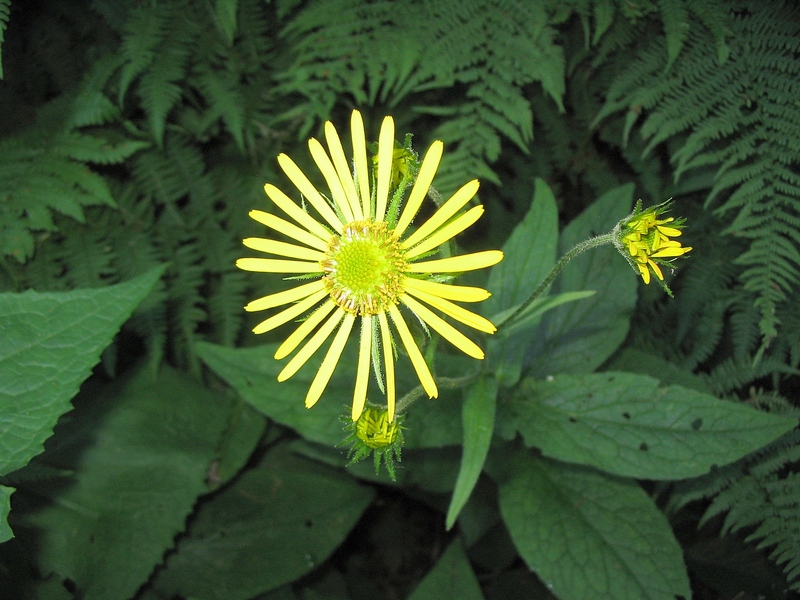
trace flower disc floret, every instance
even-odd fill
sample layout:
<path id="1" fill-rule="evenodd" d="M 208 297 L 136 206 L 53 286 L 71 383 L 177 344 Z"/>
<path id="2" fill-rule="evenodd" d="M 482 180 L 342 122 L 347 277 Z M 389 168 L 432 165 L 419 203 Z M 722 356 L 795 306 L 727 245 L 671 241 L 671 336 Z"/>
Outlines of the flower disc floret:
<path id="1" fill-rule="evenodd" d="M 398 241 L 385 222 L 375 222 L 370 219 L 345 224 L 342 235 L 332 237 L 322 265 L 324 285 L 333 301 L 350 314 L 361 316 L 378 314 L 387 310 L 389 306 L 397 304 L 403 291 L 404 273 L 407 265 Z"/>

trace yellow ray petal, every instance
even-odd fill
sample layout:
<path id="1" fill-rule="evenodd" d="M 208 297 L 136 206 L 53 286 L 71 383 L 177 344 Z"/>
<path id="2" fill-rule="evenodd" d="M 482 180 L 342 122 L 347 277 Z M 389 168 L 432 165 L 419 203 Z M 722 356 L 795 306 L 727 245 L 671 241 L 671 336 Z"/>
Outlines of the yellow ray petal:
<path id="1" fill-rule="evenodd" d="M 423 201 L 427 194 L 438 168 L 443 152 L 443 142 L 436 140 L 430 147 L 426 153 L 419 171 L 417 178 L 394 231 L 399 238 L 411 223 L 416 215 Z"/>
<path id="2" fill-rule="evenodd" d="M 648 263 L 650 267 L 658 278 L 663 281 L 664 279 L 663 274 L 659 266 L 654 262 L 653 261 L 648 259 Z"/>
<path id="3" fill-rule="evenodd" d="M 308 360 L 329 336 L 345 315 L 344 309 L 338 308 L 322 326 L 300 350 L 284 367 L 277 377 L 278 382 L 285 381 L 296 373 Z"/>
<path id="4" fill-rule="evenodd" d="M 331 122 L 327 121 L 325 124 L 325 136 L 333 162 L 344 190 L 347 199 L 356 220 L 361 220 L 364 218 L 361 206 L 355 186 L 352 173 L 345 155 L 341 141 L 335 128 Z"/>
<path id="5" fill-rule="evenodd" d="M 333 300 L 329 299 L 317 309 L 295 329 L 279 347 L 276 351 L 274 357 L 277 360 L 281 360 L 293 352 L 297 347 L 317 326 L 333 309 L 336 305 Z"/>
<path id="6" fill-rule="evenodd" d="M 658 225 L 656 229 L 666 236 L 671 237 L 677 237 L 682 235 L 682 231 L 675 228 L 662 225 Z"/>
<path id="7" fill-rule="evenodd" d="M 646 264 L 642 265 L 643 264 L 637 264 L 638 268 L 645 284 L 649 284 L 651 279 L 650 272 Z"/>
<path id="8" fill-rule="evenodd" d="M 253 330 L 254 333 L 259 334 L 269 331 L 307 312 L 328 293 L 324 289 L 311 295 L 304 300 L 286 309 L 258 324 Z"/>
<path id="9" fill-rule="evenodd" d="M 488 267 L 498 263 L 503 259 L 503 252 L 498 250 L 490 250 L 442 259 L 412 263 L 407 266 L 406 271 L 414 273 L 444 273 L 470 271 Z"/>
<path id="10" fill-rule="evenodd" d="M 468 228 L 478 220 L 484 212 L 483 206 L 475 206 L 446 225 L 406 253 L 406 259 L 412 259 L 428 251 L 438 247 L 442 244 Z"/>
<path id="11" fill-rule="evenodd" d="M 308 144 L 312 157 L 322 173 L 331 192 L 334 202 L 342 212 L 346 222 L 350 222 L 354 220 L 353 214 L 338 175 L 330 159 L 319 141 L 314 138 L 310 138 Z"/>
<path id="12" fill-rule="evenodd" d="M 429 293 L 441 298 L 463 302 L 479 302 L 488 299 L 491 295 L 491 293 L 482 288 L 442 283 L 408 277 L 404 281 L 405 288 Z"/>
<path id="13" fill-rule="evenodd" d="M 406 350 L 411 360 L 413 366 L 422 385 L 429 397 L 438 397 L 438 389 L 428 367 L 401 314 L 395 305 L 390 305 L 389 311 L 396 328 Z"/>
<path id="14" fill-rule="evenodd" d="M 366 401 L 371 360 L 372 322 L 372 317 L 366 314 L 362 319 L 362 323 L 360 335 L 360 343 L 356 379 L 351 416 L 353 421 L 357 420 L 362 412 Z"/>
<path id="15" fill-rule="evenodd" d="M 411 248 L 434 232 L 454 215 L 473 198 L 479 188 L 479 184 L 478 180 L 472 180 L 463 186 L 434 213 L 423 225 L 401 244 L 401 248 Z"/>
<path id="16" fill-rule="evenodd" d="M 487 319 L 462 307 L 434 295 L 414 289 L 407 289 L 408 293 L 431 305 L 444 313 L 454 319 L 477 330 L 492 334 L 496 331 L 496 327 Z"/>
<path id="17" fill-rule="evenodd" d="M 657 258 L 668 257 L 676 257 L 681 256 L 687 252 L 691 250 L 691 247 L 663 247 L 660 249 L 650 256 Z"/>
<path id="18" fill-rule="evenodd" d="M 263 252 L 276 255 L 313 261 L 325 260 L 325 253 L 305 247 L 264 238 L 246 238 L 242 241 L 246 247 Z"/>
<path id="19" fill-rule="evenodd" d="M 391 179 L 391 172 L 393 159 L 394 145 L 394 122 L 391 116 L 384 117 L 379 135 L 378 156 L 378 166 L 376 200 L 376 221 L 384 221 L 388 199 L 388 195 Z"/>
<path id="20" fill-rule="evenodd" d="M 365 218 L 371 217 L 370 203 L 369 180 L 369 173 L 366 149 L 366 138 L 363 120 L 359 111 L 354 110 L 351 117 L 351 133 L 352 141 L 356 183 L 359 188 L 361 199 L 362 211 Z"/>
<path id="21" fill-rule="evenodd" d="M 355 316 L 351 314 L 347 313 L 339 329 L 336 334 L 332 343 L 310 387 L 305 400 L 305 405 L 308 409 L 315 405 L 320 398 L 331 377 L 345 346 L 355 320 Z"/>
<path id="22" fill-rule="evenodd" d="M 327 244 L 325 240 L 329 240 L 332 235 L 326 232 L 326 237 L 322 239 L 295 225 L 285 220 L 270 213 L 258 210 L 251 210 L 249 216 L 260 223 L 297 241 L 318 249 L 322 251 L 327 250 Z"/>
<path id="23" fill-rule="evenodd" d="M 378 316 L 381 332 L 381 342 L 383 350 L 385 365 L 385 392 L 387 400 L 388 417 L 390 421 L 394 421 L 396 401 L 395 390 L 394 358 L 391 338 L 391 334 L 387 318 L 385 312 L 380 312 Z"/>
<path id="24" fill-rule="evenodd" d="M 322 268 L 318 263 L 276 259 L 248 258 L 241 258 L 236 261 L 236 266 L 243 270 L 256 272 L 279 273 L 313 273 L 322 272 Z"/>
<path id="25" fill-rule="evenodd" d="M 332 234 L 319 222 L 294 202 L 283 192 L 278 188 L 271 184 L 265 184 L 264 189 L 269 198 L 286 214 L 311 233 L 323 240 L 329 240 Z"/>
<path id="26" fill-rule="evenodd" d="M 324 285 L 321 279 L 283 291 L 268 295 L 250 302 L 243 308 L 249 312 L 260 311 L 290 303 L 302 299 L 323 289 Z"/>
<path id="27" fill-rule="evenodd" d="M 302 171 L 288 155 L 282 153 L 277 156 L 279 164 L 285 173 L 298 189 L 305 197 L 308 201 L 334 230 L 341 233 L 342 229 L 342 223 L 328 203 L 317 190 Z"/>
<path id="28" fill-rule="evenodd" d="M 401 295 L 401 301 L 421 319 L 428 325 L 460 350 L 472 357 L 478 359 L 483 359 L 485 355 L 483 351 L 473 342 L 463 334 L 426 307 L 406 294 Z"/>

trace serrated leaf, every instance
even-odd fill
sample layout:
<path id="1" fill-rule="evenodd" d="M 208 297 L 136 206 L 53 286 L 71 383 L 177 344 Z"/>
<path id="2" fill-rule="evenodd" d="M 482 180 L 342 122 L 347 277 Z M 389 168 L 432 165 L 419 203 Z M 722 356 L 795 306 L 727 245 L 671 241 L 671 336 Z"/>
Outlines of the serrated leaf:
<path id="1" fill-rule="evenodd" d="M 132 597 L 172 546 L 175 535 L 182 531 L 199 495 L 208 490 L 205 481 L 231 407 L 230 399 L 207 389 L 188 376 L 163 365 L 155 381 L 145 364 L 133 373 L 106 386 L 95 385 L 77 398 L 75 411 L 60 422 L 39 461 L 76 472 L 70 480 L 59 482 L 47 481 L 25 486 L 32 497 L 48 499 L 45 506 L 21 518 L 26 527 L 34 526 L 40 573 L 54 573 L 73 582 L 85 600 L 122 600 Z"/>
<path id="2" fill-rule="evenodd" d="M 493 377 L 485 376 L 480 379 L 468 390 L 462 409 L 462 419 L 464 431 L 463 453 L 458 476 L 446 517 L 446 529 L 452 528 L 461 510 L 468 500 L 482 470 L 489 448 L 494 430 L 497 389 L 497 382 Z"/>
<path id="3" fill-rule="evenodd" d="M 636 482 L 614 478 L 585 468 L 537 458 L 520 451 L 507 464 L 511 476 L 499 485 L 499 500 L 502 517 L 522 558 L 561 600 L 675 600 L 676 596 L 691 598 L 691 593 L 680 546 L 674 536 L 666 519 Z"/>
<path id="4" fill-rule="evenodd" d="M 409 600 L 440 600 L 446 598 L 452 598 L 460 600 L 483 600 L 483 595 L 477 578 L 463 549 L 461 539 L 456 537 L 438 560 L 436 564 L 409 596 Z"/>
<path id="5" fill-rule="evenodd" d="M 582 376 L 558 375 L 546 381 L 529 381 L 515 399 L 503 406 L 504 436 L 509 437 L 518 429 L 527 445 L 539 448 L 545 455 L 569 462 L 590 465 L 614 474 L 645 479 L 679 479 L 696 476 L 742 457 L 779 437 L 797 425 L 797 420 L 755 410 L 741 403 L 720 400 L 710 395 L 679 386 L 659 387 L 659 381 L 648 376 L 625 373 L 599 373 Z"/>
<path id="6" fill-rule="evenodd" d="M 3 333 L 3 343 L 0 349 L 0 475 L 5 475 L 25 465 L 34 456 L 42 451 L 44 442 L 51 434 L 58 417 L 71 408 L 70 401 L 99 360 L 101 351 L 110 343 L 119 328 L 137 306 L 149 293 L 162 274 L 163 268 L 159 267 L 127 282 L 105 288 L 80 290 L 61 293 L 38 293 L 30 290 L 19 294 L 0 294 L 0 329 Z"/>
<path id="7" fill-rule="evenodd" d="M 233 484 L 201 507 L 190 527 L 188 536 L 181 540 L 153 585 L 165 598 L 176 594 L 213 600 L 244 600 L 291 582 L 314 569 L 325 560 L 344 539 L 371 501 L 374 492 L 341 472 L 293 455 L 284 444 L 269 453 L 261 464 L 246 472 Z"/>
<path id="8" fill-rule="evenodd" d="M 1 485 L 0 486 L 0 543 L 4 542 L 12 538 L 14 534 L 8 524 L 7 521 L 10 510 L 10 496 L 16 490 L 13 488 Z"/>
<path id="9" fill-rule="evenodd" d="M 554 293 L 596 290 L 596 295 L 578 302 L 565 304 L 546 313 L 537 331 L 531 334 L 533 342 L 526 355 L 526 362 L 535 376 L 542 377 L 561 372 L 582 373 L 591 372 L 604 362 L 618 347 L 627 335 L 630 317 L 636 302 L 639 279 L 622 256 L 612 247 L 602 247 L 589 250 L 571 261 L 558 276 L 552 288 Z M 626 184 L 604 194 L 564 229 L 559 240 L 559 256 L 580 242 L 611 230 L 619 220 L 629 214 L 632 202 L 633 184 Z"/>
<path id="10" fill-rule="evenodd" d="M 504 260 L 491 269 L 487 287 L 493 294 L 482 306 L 483 314 L 496 314 L 520 304 L 527 300 L 531 294 L 547 275 L 555 262 L 556 247 L 558 242 L 558 220 L 556 202 L 551 190 L 543 180 L 537 178 L 532 204 L 524 219 L 514 230 L 503 248 Z M 487 369 L 494 373 L 500 383 L 506 386 L 513 385 L 518 380 L 525 350 L 529 344 L 529 338 L 526 334 L 489 340 L 487 351 Z"/>

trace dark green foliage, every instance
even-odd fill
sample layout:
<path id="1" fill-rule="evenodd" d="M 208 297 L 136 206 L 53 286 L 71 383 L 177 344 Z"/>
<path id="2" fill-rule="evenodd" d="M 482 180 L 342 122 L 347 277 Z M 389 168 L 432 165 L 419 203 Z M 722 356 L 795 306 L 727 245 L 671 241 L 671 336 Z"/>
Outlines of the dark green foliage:
<path id="1" fill-rule="evenodd" d="M 794 2 L 772 2 L 756 5 L 744 1 L 727 6 L 728 14 L 717 21 L 730 23 L 729 55 L 717 56 L 714 39 L 697 26 L 690 30 L 680 60 L 665 61 L 663 38 L 646 35 L 635 47 L 635 60 L 620 56 L 616 62 L 621 71 L 609 88 L 606 103 L 597 120 L 626 108 L 627 112 L 625 139 L 634 129 L 647 143 L 645 153 L 670 140 L 675 179 L 710 167 L 714 180 L 705 202 L 726 218 L 726 233 L 748 241 L 748 247 L 738 255 L 735 263 L 746 267 L 737 275 L 758 309 L 763 352 L 777 336 L 780 323 L 777 312 L 797 288 L 800 269 L 798 225 L 800 221 L 800 178 L 797 173 L 797 154 L 800 149 L 800 116 L 794 103 L 800 92 L 800 75 L 798 25 L 800 11 Z"/>

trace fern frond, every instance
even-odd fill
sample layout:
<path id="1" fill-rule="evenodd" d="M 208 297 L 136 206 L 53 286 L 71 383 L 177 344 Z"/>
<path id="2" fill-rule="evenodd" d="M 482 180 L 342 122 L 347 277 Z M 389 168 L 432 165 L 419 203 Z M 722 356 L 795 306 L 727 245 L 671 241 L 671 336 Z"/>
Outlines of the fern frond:
<path id="1" fill-rule="evenodd" d="M 718 202 L 717 213 L 737 212 L 726 232 L 750 241 L 749 249 L 736 260 L 746 268 L 739 274 L 745 288 L 756 295 L 755 305 L 759 308 L 763 351 L 779 333 L 778 310 L 800 282 L 800 253 L 796 252 L 800 236 L 800 182 L 797 175 L 800 146 L 800 113 L 793 101 L 800 96 L 800 65 L 796 59 L 800 48 L 796 27 L 800 14 L 800 8 L 790 1 L 764 4 L 730 3 L 727 22 L 734 35 L 728 43 L 730 57 L 722 64 L 713 58 L 720 39 L 712 39 L 699 28 L 692 28 L 680 55 L 667 74 L 663 73 L 665 61 L 657 58 L 661 45 L 658 41 L 646 41 L 638 59 L 627 65 L 609 90 L 608 99 L 597 119 L 626 108 L 630 111 L 647 111 L 638 130 L 650 149 L 669 140 L 679 144 L 672 156 L 678 177 L 689 170 L 711 165 L 717 168 L 717 178 L 706 202 Z M 709 23 L 708 13 L 703 13 L 703 23 Z M 631 126 L 640 119 L 628 119 Z"/>
<path id="2" fill-rule="evenodd" d="M 4 79 L 4 75 L 2 65 L 2 46 L 4 39 L 4 33 L 8 23 L 10 12 L 11 0 L 0 0 L 0 80 Z"/>

